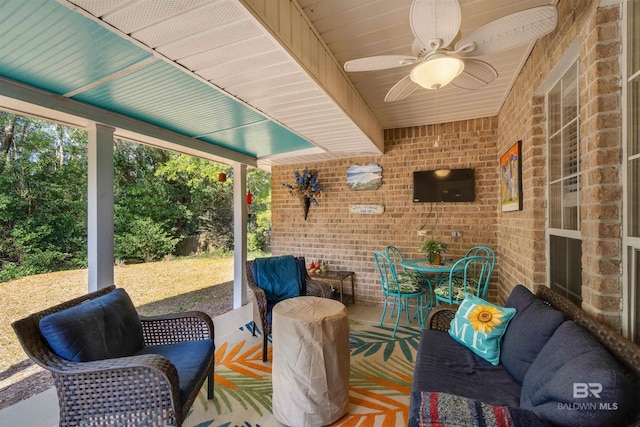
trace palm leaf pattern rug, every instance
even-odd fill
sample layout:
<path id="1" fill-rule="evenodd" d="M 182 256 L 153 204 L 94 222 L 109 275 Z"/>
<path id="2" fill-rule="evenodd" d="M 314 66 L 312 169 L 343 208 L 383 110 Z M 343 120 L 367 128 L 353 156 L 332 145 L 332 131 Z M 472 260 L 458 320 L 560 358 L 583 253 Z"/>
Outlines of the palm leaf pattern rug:
<path id="1" fill-rule="evenodd" d="M 399 326 L 396 337 L 392 337 L 393 328 L 370 323 L 350 320 L 351 366 L 349 408 L 348 413 L 331 426 L 391 427 L 407 425 L 408 410 L 413 369 L 420 336 L 420 328 Z M 272 415 L 271 406 L 272 387 L 271 382 L 271 362 L 262 362 L 262 337 L 258 331 L 252 336 L 253 327 L 251 322 L 217 341 L 215 357 L 215 398 L 211 401 L 206 400 L 206 385 L 201 391 L 184 424 L 185 427 L 262 427 L 281 426 Z M 269 360 L 271 360 L 271 347 L 269 347 Z"/>

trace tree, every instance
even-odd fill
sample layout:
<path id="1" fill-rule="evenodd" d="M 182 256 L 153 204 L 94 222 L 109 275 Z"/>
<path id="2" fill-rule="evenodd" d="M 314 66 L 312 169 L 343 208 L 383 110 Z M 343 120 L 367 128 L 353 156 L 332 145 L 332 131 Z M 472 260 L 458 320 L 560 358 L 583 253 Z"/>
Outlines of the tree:
<path id="1" fill-rule="evenodd" d="M 0 257 L 2 272 L 0 279 L 10 278 L 16 275 L 34 274 L 68 268 L 76 268 L 86 264 L 86 133 L 75 130 L 60 131 L 60 126 L 3 112 L 0 116 L 0 129 L 4 129 L 2 148 L 5 155 L 0 160 Z"/>
<path id="2" fill-rule="evenodd" d="M 250 208 L 252 213 L 248 225 L 248 241 L 247 246 L 250 251 L 257 251 L 270 252 L 271 220 L 271 177 L 270 173 L 254 168 L 250 168 L 247 172 L 247 186 L 253 197 L 252 204 Z"/>
<path id="3" fill-rule="evenodd" d="M 80 130 L 0 111 L 0 281 L 26 275 L 87 266 L 87 132 Z M 185 237 L 205 232 L 219 251 L 233 250 L 233 169 L 227 165 L 116 139 L 114 153 L 114 201 L 115 255 L 120 259 L 143 261 L 155 260 L 174 252 L 176 243 Z M 268 250 L 270 226 L 270 175 L 256 169 L 248 169 L 248 186 L 254 196 L 248 223 L 250 249 Z M 226 182 L 218 182 L 220 172 L 230 177 Z"/>
<path id="4" fill-rule="evenodd" d="M 188 230 L 190 234 L 203 233 L 216 248 L 221 251 L 231 251 L 233 247 L 233 205 L 232 178 L 224 182 L 217 181 L 220 173 L 231 176 L 233 171 L 230 166 L 181 154 L 175 156 L 158 168 L 156 174 L 174 185 L 176 191 L 180 191 L 183 198 L 182 203 L 188 203 L 193 214 L 190 218 L 192 227 Z"/>

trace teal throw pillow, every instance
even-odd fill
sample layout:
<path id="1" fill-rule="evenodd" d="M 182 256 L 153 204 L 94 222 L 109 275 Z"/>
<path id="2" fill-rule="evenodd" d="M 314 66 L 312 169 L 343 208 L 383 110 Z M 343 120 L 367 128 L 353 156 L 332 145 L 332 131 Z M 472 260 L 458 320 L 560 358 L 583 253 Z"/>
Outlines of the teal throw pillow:
<path id="1" fill-rule="evenodd" d="M 515 316 L 516 312 L 514 308 L 501 307 L 490 303 L 478 297 L 467 293 L 451 323 L 449 331 L 450 336 L 493 365 L 499 365 L 501 341 L 510 320 Z"/>

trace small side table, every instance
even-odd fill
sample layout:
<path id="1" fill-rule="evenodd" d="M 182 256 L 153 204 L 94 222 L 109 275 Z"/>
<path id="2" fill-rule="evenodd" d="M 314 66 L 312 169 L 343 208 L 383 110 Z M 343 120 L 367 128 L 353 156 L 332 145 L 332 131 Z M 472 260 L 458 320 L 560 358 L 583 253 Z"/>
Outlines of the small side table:
<path id="1" fill-rule="evenodd" d="M 355 298 L 354 277 L 355 273 L 352 271 L 330 270 L 323 273 L 318 273 L 310 275 L 312 279 L 340 281 L 340 302 L 344 304 L 344 290 L 343 288 L 345 279 L 350 278 L 351 282 L 351 294 L 350 303 L 355 305 Z"/>

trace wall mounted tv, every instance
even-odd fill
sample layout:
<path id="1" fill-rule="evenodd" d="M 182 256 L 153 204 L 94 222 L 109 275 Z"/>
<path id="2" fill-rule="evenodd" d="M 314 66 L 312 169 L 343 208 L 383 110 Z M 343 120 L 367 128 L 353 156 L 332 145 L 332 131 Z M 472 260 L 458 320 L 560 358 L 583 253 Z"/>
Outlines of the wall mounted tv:
<path id="1" fill-rule="evenodd" d="M 445 169 L 425 171 L 415 171 L 413 174 L 413 202 L 473 202 L 475 197 L 475 174 L 474 169 L 469 168 L 467 169 Z"/>

